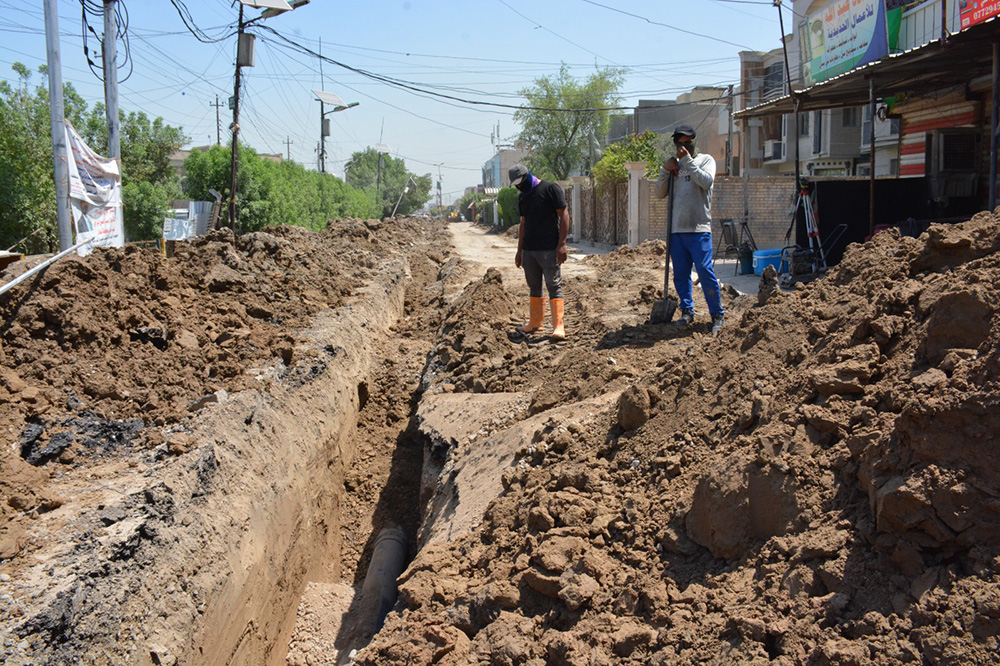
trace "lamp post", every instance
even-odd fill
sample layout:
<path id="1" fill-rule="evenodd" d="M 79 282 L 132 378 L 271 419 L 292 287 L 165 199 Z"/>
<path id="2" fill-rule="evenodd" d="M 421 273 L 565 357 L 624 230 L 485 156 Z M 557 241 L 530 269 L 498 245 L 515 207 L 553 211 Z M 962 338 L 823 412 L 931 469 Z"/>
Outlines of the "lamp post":
<path id="1" fill-rule="evenodd" d="M 317 100 L 320 102 L 321 118 L 320 172 L 325 174 L 325 159 L 326 155 L 325 146 L 325 138 L 330 135 L 330 122 L 326 117 L 327 115 L 355 107 L 360 104 L 357 102 L 346 103 L 335 94 L 317 90 L 313 90 Z M 334 107 L 329 111 L 325 111 L 325 104 L 330 104 Z"/>
<path id="2" fill-rule="evenodd" d="M 228 213 L 231 226 L 235 234 L 236 226 L 236 197 L 238 162 L 238 144 L 241 67 L 254 67 L 254 53 L 255 35 L 245 32 L 246 27 L 260 20 L 286 12 L 308 4 L 309 0 L 294 0 L 290 3 L 285 0 L 240 0 L 238 23 L 238 37 L 234 92 L 232 103 L 233 111 L 231 169 L 230 196 L 228 206 Z M 244 22 L 244 6 L 264 9 L 259 17 Z"/>
<path id="3" fill-rule="evenodd" d="M 394 217 L 399 206 L 402 198 L 408 192 L 411 182 L 416 188 L 416 183 L 413 182 L 411 177 L 408 176 L 407 181 L 395 205 L 390 217 Z"/>

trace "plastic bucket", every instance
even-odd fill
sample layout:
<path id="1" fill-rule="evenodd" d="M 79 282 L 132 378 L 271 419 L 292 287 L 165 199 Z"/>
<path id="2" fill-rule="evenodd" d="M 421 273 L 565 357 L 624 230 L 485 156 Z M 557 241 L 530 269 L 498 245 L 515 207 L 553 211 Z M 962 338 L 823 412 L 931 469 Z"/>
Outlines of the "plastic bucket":
<path id="1" fill-rule="evenodd" d="M 758 250 L 753 253 L 753 271 L 755 275 L 761 275 L 767 266 L 773 266 L 777 272 L 780 272 L 782 257 L 782 249 L 778 249 Z"/>

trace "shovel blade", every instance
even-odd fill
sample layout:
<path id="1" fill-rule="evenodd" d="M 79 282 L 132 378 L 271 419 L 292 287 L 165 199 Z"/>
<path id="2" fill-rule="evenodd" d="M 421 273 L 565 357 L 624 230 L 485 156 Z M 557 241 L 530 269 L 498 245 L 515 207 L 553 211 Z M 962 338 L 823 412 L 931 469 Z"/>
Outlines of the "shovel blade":
<path id="1" fill-rule="evenodd" d="M 678 301 L 674 298 L 669 297 L 655 301 L 650 315 L 649 322 L 653 324 L 663 324 L 671 322 L 678 305 Z"/>

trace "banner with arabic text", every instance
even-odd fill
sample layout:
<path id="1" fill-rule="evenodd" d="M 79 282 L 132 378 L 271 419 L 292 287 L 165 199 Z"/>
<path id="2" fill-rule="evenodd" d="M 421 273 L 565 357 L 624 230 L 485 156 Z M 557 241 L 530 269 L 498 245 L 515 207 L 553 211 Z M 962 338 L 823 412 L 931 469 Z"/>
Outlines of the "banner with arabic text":
<path id="1" fill-rule="evenodd" d="M 800 31 L 800 42 L 803 66 L 803 78 L 806 86 L 831 78 L 857 67 L 885 57 L 889 52 L 885 3 L 881 0 L 834 0 L 819 11 L 810 15 Z"/>
<path id="2" fill-rule="evenodd" d="M 69 173 L 69 195 L 77 244 L 94 238 L 94 242 L 78 249 L 79 256 L 85 256 L 95 247 L 124 247 L 124 233 L 121 200 L 121 178 L 119 162 L 97 155 L 83 140 L 69 122 L 65 122 Z"/>

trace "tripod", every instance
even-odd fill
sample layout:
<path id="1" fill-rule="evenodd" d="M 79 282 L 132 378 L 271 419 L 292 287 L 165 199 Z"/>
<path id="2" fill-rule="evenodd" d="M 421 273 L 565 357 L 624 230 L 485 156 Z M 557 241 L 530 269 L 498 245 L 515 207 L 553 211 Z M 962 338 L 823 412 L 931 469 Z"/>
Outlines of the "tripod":
<path id="1" fill-rule="evenodd" d="M 797 219 L 797 215 L 800 207 L 804 209 L 804 216 L 809 248 L 809 263 L 812 275 L 827 270 L 827 263 L 821 240 L 816 214 L 811 195 L 812 185 L 805 179 L 801 177 L 794 206 L 791 211 L 791 219 L 790 226 L 785 236 L 786 243 L 790 240 Z M 794 274 L 794 267 L 790 257 L 788 261 L 789 274 Z M 798 247 L 793 245 L 788 247 Z"/>

